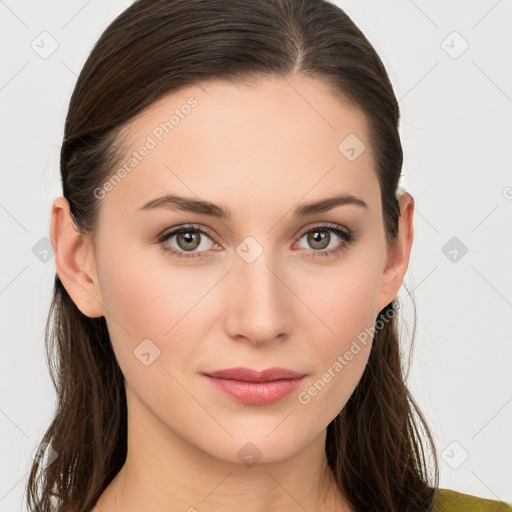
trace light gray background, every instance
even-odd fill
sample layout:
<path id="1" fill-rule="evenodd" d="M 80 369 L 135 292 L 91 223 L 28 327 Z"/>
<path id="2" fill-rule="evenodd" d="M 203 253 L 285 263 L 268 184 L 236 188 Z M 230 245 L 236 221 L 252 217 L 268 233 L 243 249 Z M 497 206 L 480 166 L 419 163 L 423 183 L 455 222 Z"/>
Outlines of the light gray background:
<path id="1" fill-rule="evenodd" d="M 403 185 L 416 198 L 415 237 L 406 283 L 409 290 L 414 289 L 418 319 L 413 363 L 408 384 L 432 427 L 440 457 L 440 484 L 446 487 L 488 498 L 512 501 L 512 337 L 510 327 L 512 315 L 512 67 L 512 1 L 343 0 L 336 3 L 345 9 L 375 46 L 390 74 L 402 111 L 401 133 L 405 155 Z M 52 416 L 55 397 L 43 353 L 43 327 L 47 316 L 55 269 L 54 257 L 43 263 L 32 250 L 48 234 L 51 201 L 60 194 L 59 154 L 67 105 L 79 71 L 94 43 L 113 18 L 132 3 L 128 0 L 104 1 L 97 0 L 33 1 L 0 0 L 0 130 L 1 158 L 0 219 L 2 235 L 0 286 L 2 356 L 0 360 L 1 397 L 0 402 L 0 512 L 25 510 L 22 495 L 31 457 Z M 405 309 L 404 344 L 412 327 L 412 304 L 405 287 L 399 292 Z M 44 59 L 30 45 L 44 46 L 47 52 L 54 37 L 59 48 Z"/>

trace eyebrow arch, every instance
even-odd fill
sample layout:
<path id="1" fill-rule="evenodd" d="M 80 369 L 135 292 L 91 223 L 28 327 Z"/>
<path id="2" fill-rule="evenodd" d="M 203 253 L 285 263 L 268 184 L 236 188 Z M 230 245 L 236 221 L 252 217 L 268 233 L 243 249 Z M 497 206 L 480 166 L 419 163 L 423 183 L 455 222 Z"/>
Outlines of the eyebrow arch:
<path id="1" fill-rule="evenodd" d="M 205 201 L 179 196 L 172 194 L 168 194 L 163 196 L 149 201 L 140 207 L 137 211 L 147 211 L 162 207 L 206 215 L 226 220 L 231 218 L 231 213 L 229 209 L 224 206 Z M 347 205 L 353 205 L 360 206 L 368 210 L 369 208 L 365 201 L 349 193 L 345 193 L 336 196 L 300 205 L 294 209 L 293 216 L 300 217 L 304 217 L 328 211 L 338 206 Z"/>

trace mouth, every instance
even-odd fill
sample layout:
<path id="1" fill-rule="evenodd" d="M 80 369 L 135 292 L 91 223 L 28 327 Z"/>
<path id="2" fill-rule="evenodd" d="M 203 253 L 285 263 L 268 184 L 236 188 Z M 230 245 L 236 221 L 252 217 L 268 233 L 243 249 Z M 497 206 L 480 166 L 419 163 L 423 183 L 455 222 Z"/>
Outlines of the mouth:
<path id="1" fill-rule="evenodd" d="M 228 396 L 240 402 L 252 405 L 262 405 L 274 403 L 285 398 L 298 388 L 307 374 L 294 371 L 282 368 L 272 368 L 260 371 L 246 368 L 232 368 L 218 371 L 204 373 L 203 375 L 213 387 Z"/>

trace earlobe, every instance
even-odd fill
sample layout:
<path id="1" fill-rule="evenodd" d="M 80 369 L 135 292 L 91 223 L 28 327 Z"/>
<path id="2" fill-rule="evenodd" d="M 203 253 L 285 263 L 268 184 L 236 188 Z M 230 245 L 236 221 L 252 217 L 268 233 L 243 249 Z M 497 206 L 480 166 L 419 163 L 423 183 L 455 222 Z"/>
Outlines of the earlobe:
<path id="1" fill-rule="evenodd" d="M 401 287 L 408 267 L 414 234 L 413 222 L 414 204 L 414 199 L 409 193 L 403 193 L 399 198 L 400 209 L 399 228 L 398 236 L 389 250 L 387 260 L 382 277 L 380 293 L 380 303 L 382 306 L 379 311 L 396 298 Z"/>
<path id="2" fill-rule="evenodd" d="M 65 197 L 61 196 L 53 200 L 50 224 L 50 238 L 53 248 L 57 273 L 63 285 L 74 302 L 83 314 L 89 317 L 99 317 L 103 315 L 103 309 L 99 284 L 96 273 L 94 253 L 90 240 L 78 232 L 72 218 L 69 207 L 69 203 Z"/>

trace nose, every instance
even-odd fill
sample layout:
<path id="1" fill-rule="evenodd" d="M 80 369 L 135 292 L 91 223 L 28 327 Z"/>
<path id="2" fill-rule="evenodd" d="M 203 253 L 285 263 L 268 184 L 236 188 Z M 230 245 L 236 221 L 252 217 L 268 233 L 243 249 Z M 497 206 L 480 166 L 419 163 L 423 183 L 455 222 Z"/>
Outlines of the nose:
<path id="1" fill-rule="evenodd" d="M 231 338 L 240 341 L 251 342 L 256 345 L 260 345 L 287 339 L 291 334 L 293 313 L 292 308 L 296 306 L 293 293 L 287 286 L 287 277 L 282 265 L 278 265 L 271 257 L 270 251 L 263 251 L 253 262 L 237 256 L 234 261 L 234 265 L 227 277 L 225 289 L 227 310 L 225 318 L 227 331 Z"/>

